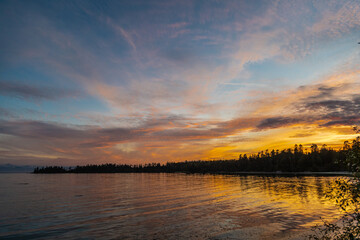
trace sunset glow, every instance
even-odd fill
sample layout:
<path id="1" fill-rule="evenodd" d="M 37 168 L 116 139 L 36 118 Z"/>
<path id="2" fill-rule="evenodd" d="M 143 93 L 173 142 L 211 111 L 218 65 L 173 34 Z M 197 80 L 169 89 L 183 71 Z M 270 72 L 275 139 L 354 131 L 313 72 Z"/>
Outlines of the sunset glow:
<path id="1" fill-rule="evenodd" d="M 253 153 L 268 149 L 282 149 L 301 144 L 307 149 L 312 143 L 337 148 L 355 136 L 351 127 L 360 123 L 360 2 L 356 0 L 304 1 L 46 1 L 11 1 L 0 1 L 0 164 L 59 165 L 74 165 L 112 163 L 144 164 L 154 162 L 224 159 L 238 158 L 240 153 Z"/>

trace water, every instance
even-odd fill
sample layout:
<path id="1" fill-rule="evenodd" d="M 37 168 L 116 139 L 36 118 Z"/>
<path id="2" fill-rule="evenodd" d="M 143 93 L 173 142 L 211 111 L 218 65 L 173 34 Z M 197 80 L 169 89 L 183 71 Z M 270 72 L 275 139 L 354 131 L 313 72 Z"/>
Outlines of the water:
<path id="1" fill-rule="evenodd" d="M 291 234 L 300 232 L 321 221 L 318 217 L 333 218 L 340 217 L 339 212 L 332 202 L 324 198 L 324 192 L 333 178 L 329 177 L 281 177 L 179 174 L 147 174 L 131 173 L 129 174 L 58 174 L 40 175 L 28 174 L 0 174 L 0 239 L 7 239 L 280 239 Z"/>

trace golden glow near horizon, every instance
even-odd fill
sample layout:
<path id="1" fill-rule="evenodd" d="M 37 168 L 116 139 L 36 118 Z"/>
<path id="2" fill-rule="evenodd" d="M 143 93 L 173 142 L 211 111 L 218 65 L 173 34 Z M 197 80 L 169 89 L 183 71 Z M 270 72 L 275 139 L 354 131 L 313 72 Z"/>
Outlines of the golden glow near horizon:
<path id="1" fill-rule="evenodd" d="M 135 164 L 157 162 L 237 158 L 240 153 L 255 153 L 262 150 L 291 148 L 296 144 L 308 146 L 314 143 L 336 148 L 355 137 L 351 127 L 360 122 L 360 47 L 357 43 L 360 39 L 360 1 L 318 1 L 311 3 L 300 1 L 204 1 L 170 1 L 164 4 L 143 1 L 110 3 L 100 7 L 92 1 L 79 5 L 66 2 L 51 2 L 45 7 L 36 1 L 16 2 L 3 0 L 0 4 L 0 27 L 2 34 L 0 65 L 0 163 L 43 165 L 71 165 L 106 162 Z M 17 39 L 27 39 L 23 43 Z"/>

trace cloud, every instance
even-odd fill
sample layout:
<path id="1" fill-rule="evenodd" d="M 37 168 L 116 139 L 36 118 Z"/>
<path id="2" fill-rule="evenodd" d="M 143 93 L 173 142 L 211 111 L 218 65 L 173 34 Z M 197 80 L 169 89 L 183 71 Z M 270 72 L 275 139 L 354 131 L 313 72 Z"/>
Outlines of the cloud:
<path id="1" fill-rule="evenodd" d="M 175 63 L 176 64 L 181 64 L 187 66 L 189 66 L 189 64 L 194 63 L 195 59 L 195 55 L 190 49 L 182 48 L 172 48 L 165 50 L 163 54 L 165 58 L 166 59 Z"/>
<path id="2" fill-rule="evenodd" d="M 313 25 L 311 31 L 315 34 L 322 34 L 333 38 L 335 37 L 339 37 L 346 33 L 351 29 L 358 28 L 360 27 L 360 6 L 357 1 L 348 1 L 344 2 L 340 1 L 336 1 L 332 4 L 340 8 L 331 9 L 331 8 L 324 11 L 323 18 L 318 22 Z"/>
<path id="3" fill-rule="evenodd" d="M 63 161 L 124 162 L 172 159 L 178 160 L 204 158 L 217 154 L 233 152 L 242 149 L 253 150 L 263 145 L 262 140 L 275 141 L 273 136 L 263 137 L 274 132 L 282 133 L 279 145 L 284 146 L 291 136 L 306 137 L 293 132 L 296 127 L 298 132 L 305 128 L 332 129 L 346 127 L 356 123 L 359 119 L 359 86 L 359 71 L 342 72 L 335 69 L 328 70 L 338 73 L 314 81 L 315 76 L 321 75 L 326 70 L 307 74 L 303 78 L 302 67 L 307 68 L 305 61 L 309 59 L 318 59 L 316 53 L 329 43 L 349 36 L 359 29 L 359 4 L 355 1 L 318 1 L 314 2 L 290 1 L 247 1 L 211 1 L 200 3 L 189 1 L 167 1 L 142 4 L 138 2 L 95 5 L 91 3 L 80 3 L 82 11 L 77 11 L 78 4 L 59 3 L 62 8 L 52 4 L 44 11 L 43 6 L 35 2 L 14 5 L 6 3 L 1 17 L 6 34 L 1 40 L 2 62 L 12 66 L 6 69 L 6 75 L 15 80 L 24 67 L 54 80 L 63 79 L 59 84 L 67 89 L 36 85 L 24 78 L 16 82 L 0 80 L 0 95 L 16 97 L 26 100 L 55 100 L 67 97 L 76 97 L 83 93 L 72 90 L 77 86 L 109 106 L 108 112 L 82 113 L 82 106 L 78 109 L 82 119 L 77 119 L 78 125 L 66 125 L 59 116 L 58 122 L 34 121 L 41 118 L 22 111 L 18 121 L 0 121 L 1 147 L 10 149 L 19 156 L 13 157 L 10 152 L 0 152 L 11 159 L 37 159 Z M 248 144 L 240 139 L 261 139 Z M 347 67 L 342 59 L 338 66 L 341 70 Z M 92 102 L 84 102 L 84 106 L 92 108 Z M 285 73 L 279 77 L 274 72 L 278 70 Z M 0 109 L 5 114 L 11 119 L 9 112 Z M 318 61 L 328 60 L 328 55 Z M 45 115 L 47 110 L 43 109 L 41 115 Z M 336 51 L 341 52 L 344 48 L 340 47 Z M 317 132 L 311 137 L 319 137 Z M 239 139 L 237 147 L 234 139 Z"/>
<path id="4" fill-rule="evenodd" d="M 165 118 L 155 119 L 148 119 L 137 125 L 132 127 L 114 127 L 102 128 L 95 126 L 68 126 L 61 124 L 37 121 L 20 121 L 4 120 L 0 121 L 0 134 L 8 135 L 23 138 L 38 140 L 48 140 L 54 143 L 59 142 L 66 145 L 71 145 L 71 148 L 85 148 L 111 146 L 121 143 L 128 142 L 163 142 L 164 145 L 167 141 L 182 143 L 186 141 L 199 140 L 206 140 L 225 137 L 243 129 L 251 127 L 251 120 L 247 119 L 240 119 L 236 121 L 218 122 L 219 121 L 207 122 L 176 116 L 170 116 Z"/>
<path id="5" fill-rule="evenodd" d="M 285 117 L 270 117 L 272 118 L 267 118 L 261 121 L 260 124 L 257 125 L 257 128 L 261 130 L 262 129 L 275 128 L 284 127 L 286 126 L 295 124 L 300 122 L 304 122 L 304 120 L 303 118 Z"/>
<path id="6" fill-rule="evenodd" d="M 62 98 L 73 97 L 78 97 L 80 94 L 80 92 L 75 90 L 71 90 L 56 88 L 43 87 L 39 87 L 32 85 L 16 82 L 4 81 L 0 81 L 0 95 L 11 96 L 28 99 L 50 100 L 54 100 Z"/>
<path id="7" fill-rule="evenodd" d="M 360 123 L 360 99 L 359 95 L 355 94 L 351 96 L 349 100 L 333 100 L 315 101 L 307 103 L 306 106 L 310 111 L 314 111 L 319 110 L 317 111 L 323 112 L 323 120 L 327 122 L 320 126 L 327 126 L 327 127 L 336 125 L 345 126 L 351 126 L 356 125 Z"/>
<path id="8" fill-rule="evenodd" d="M 54 124 L 36 121 L 6 121 L 2 120 L 0 123 L 0 133 L 20 137 L 32 138 L 37 139 L 37 138 L 42 139 L 77 139 L 83 136 L 83 132 L 82 131 Z"/>
<path id="9" fill-rule="evenodd" d="M 329 121 L 324 124 L 320 125 L 325 127 L 336 126 L 350 126 L 359 125 L 360 121 L 360 116 L 358 115 L 356 116 L 343 116 L 336 118 L 332 117 L 333 120 Z"/>
<path id="10" fill-rule="evenodd" d="M 348 116 L 349 115 L 356 115 L 360 114 L 360 96 L 359 94 L 355 94 L 348 97 L 350 99 L 343 99 L 345 100 L 340 99 L 328 100 L 313 100 L 305 103 L 305 107 L 310 110 L 315 111 L 322 111 L 320 110 L 326 111 L 330 114 L 340 114 Z"/>
<path id="11" fill-rule="evenodd" d="M 316 133 L 307 132 L 303 132 L 301 133 L 297 133 L 293 135 L 289 136 L 289 138 L 304 138 L 312 136 L 316 135 L 314 134 Z"/>
<path id="12" fill-rule="evenodd" d="M 0 107 L 0 114 L 2 117 L 3 118 L 11 118 L 15 117 L 15 114 L 11 110 L 6 108 Z"/>
<path id="13" fill-rule="evenodd" d="M 288 114 L 284 115 L 267 118 L 261 121 L 257 126 L 258 129 L 281 128 L 297 124 L 316 124 L 319 126 L 325 126 L 327 127 L 336 125 L 347 126 L 352 126 L 360 122 L 360 97 L 358 94 L 342 95 L 338 95 L 344 91 L 344 90 L 353 89 L 354 85 L 340 85 L 337 87 L 327 87 L 324 85 L 319 86 L 315 85 L 304 88 L 300 88 L 297 90 L 303 94 L 294 91 L 293 96 L 304 95 L 308 97 L 298 99 L 294 98 L 283 107 Z M 311 94 L 304 93 L 306 92 Z"/>
<path id="14" fill-rule="evenodd" d="M 135 52 L 137 49 L 137 48 L 134 41 L 132 37 L 128 31 L 125 31 L 125 29 L 119 25 L 113 22 L 111 18 L 107 17 L 106 20 L 107 24 L 109 24 L 116 32 L 122 36 L 133 49 Z"/>

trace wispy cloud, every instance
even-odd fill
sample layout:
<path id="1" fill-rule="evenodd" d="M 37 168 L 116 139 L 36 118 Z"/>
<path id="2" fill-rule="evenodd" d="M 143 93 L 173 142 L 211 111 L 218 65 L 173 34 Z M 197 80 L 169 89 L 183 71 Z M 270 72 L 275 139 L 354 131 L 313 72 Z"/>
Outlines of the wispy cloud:
<path id="1" fill-rule="evenodd" d="M 359 121 L 360 108 L 358 55 L 352 43 L 358 34 L 360 5 L 357 1 L 311 1 L 224 1 L 110 2 L 100 5 L 89 2 L 71 4 L 64 2 L 49 3 L 46 8 L 39 2 L 0 2 L 0 26 L 3 32 L 0 42 L 1 57 L 0 88 L 0 109 L 4 114 L 0 116 L 0 162 L 9 159 L 16 161 L 39 162 L 44 161 L 77 163 L 98 162 L 129 162 L 204 159 L 215 157 L 234 157 L 239 152 L 253 152 L 262 147 L 286 147 L 298 140 L 338 144 L 352 133 L 345 130 Z M 64 116 L 77 123 L 70 126 Z M 35 115 L 53 115 L 58 117 L 35 117 Z M 71 106 L 65 106 L 60 102 L 71 102 Z M 78 102 L 74 99 L 87 96 Z"/>
<path id="2" fill-rule="evenodd" d="M 0 95 L 13 96 L 28 99 L 52 100 L 69 97 L 78 97 L 82 94 L 80 92 L 72 89 L 67 90 L 65 89 L 46 87 L 40 87 L 32 85 L 11 81 L 0 81 Z"/>
<path id="3" fill-rule="evenodd" d="M 128 43 L 133 49 L 135 52 L 137 49 L 137 48 L 132 37 L 131 36 L 128 31 L 124 30 L 124 28 L 119 25 L 115 23 L 109 18 L 107 18 L 106 21 L 111 27 L 112 28 L 125 39 Z"/>

